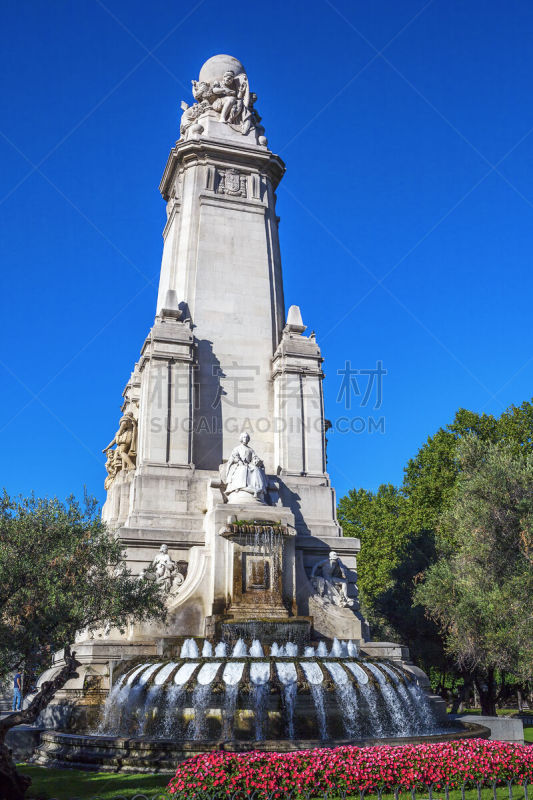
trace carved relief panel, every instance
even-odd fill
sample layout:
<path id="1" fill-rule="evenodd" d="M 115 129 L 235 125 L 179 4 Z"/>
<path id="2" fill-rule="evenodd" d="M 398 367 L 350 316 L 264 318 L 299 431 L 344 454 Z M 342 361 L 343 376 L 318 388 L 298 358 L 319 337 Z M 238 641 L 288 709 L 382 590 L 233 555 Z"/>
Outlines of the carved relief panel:
<path id="1" fill-rule="evenodd" d="M 234 168 L 217 171 L 217 179 L 216 193 L 237 197 L 247 197 L 247 177 Z"/>

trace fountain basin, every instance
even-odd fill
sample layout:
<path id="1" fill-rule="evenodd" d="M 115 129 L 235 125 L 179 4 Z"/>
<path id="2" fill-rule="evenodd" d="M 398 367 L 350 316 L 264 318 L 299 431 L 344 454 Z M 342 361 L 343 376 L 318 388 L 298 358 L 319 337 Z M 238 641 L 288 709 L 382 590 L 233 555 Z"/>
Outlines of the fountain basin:
<path id="1" fill-rule="evenodd" d="M 348 744 L 361 747 L 379 744 L 395 745 L 440 742 L 468 738 L 488 738 L 490 734 L 489 728 L 473 723 L 455 723 L 449 732 L 419 737 L 391 738 L 385 740 L 373 738 L 354 740 L 323 741 L 315 739 L 288 739 L 241 742 L 232 740 L 215 742 L 202 740 L 177 742 L 162 739 L 115 737 L 111 736 L 71 734 L 53 731 L 47 731 L 42 734 L 40 745 L 34 755 L 33 762 L 51 767 L 75 768 L 91 771 L 100 771 L 128 773 L 157 772 L 174 774 L 177 762 L 199 754 L 221 750 L 232 752 L 258 751 L 267 752 L 284 752 L 314 749 L 318 747 L 335 747 Z"/>
<path id="2" fill-rule="evenodd" d="M 73 715 L 69 723 L 45 732 L 36 759 L 42 763 L 122 770 L 171 770 L 180 759 L 215 750 L 274 750 L 285 751 L 335 745 L 344 742 L 360 745 L 430 741 L 470 735 L 468 725 L 451 725 L 418 678 L 403 662 L 391 659 L 361 657 L 356 642 L 334 640 L 329 647 L 321 640 L 315 648 L 308 640 L 303 646 L 292 640 L 280 644 L 257 639 L 225 642 L 189 638 L 169 657 L 123 661 L 114 668 L 114 683 L 97 717 Z"/>

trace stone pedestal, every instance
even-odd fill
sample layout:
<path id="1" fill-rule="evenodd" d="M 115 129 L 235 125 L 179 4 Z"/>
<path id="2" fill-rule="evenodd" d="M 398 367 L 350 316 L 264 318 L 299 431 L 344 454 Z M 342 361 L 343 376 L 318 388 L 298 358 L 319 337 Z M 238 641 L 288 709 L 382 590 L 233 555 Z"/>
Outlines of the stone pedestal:
<path id="1" fill-rule="evenodd" d="M 295 597 L 294 548 L 291 538 L 295 536 L 295 529 L 283 525 L 262 520 L 260 514 L 249 522 L 231 522 L 220 534 L 231 543 L 233 551 L 233 585 L 230 605 L 228 611 L 234 620 L 250 620 L 256 618 L 278 620 L 285 619 L 294 614 L 296 609 Z"/>

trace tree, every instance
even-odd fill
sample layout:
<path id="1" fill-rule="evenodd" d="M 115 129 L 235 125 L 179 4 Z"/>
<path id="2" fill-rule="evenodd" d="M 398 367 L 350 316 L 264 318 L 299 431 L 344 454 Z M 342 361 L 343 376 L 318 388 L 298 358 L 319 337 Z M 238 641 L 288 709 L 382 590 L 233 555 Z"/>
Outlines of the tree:
<path id="1" fill-rule="evenodd" d="M 376 493 L 362 489 L 352 490 L 340 500 L 338 507 L 338 517 L 345 535 L 357 537 L 361 540 L 361 550 L 358 560 L 358 585 L 365 613 L 372 615 L 377 597 L 392 585 L 391 571 L 397 566 L 401 557 L 401 551 L 409 533 L 406 498 L 395 486 L 389 484 L 380 486 Z"/>
<path id="2" fill-rule="evenodd" d="M 358 559 L 358 582 L 363 612 L 369 621 L 374 636 L 386 639 L 392 638 L 410 646 L 414 659 L 427 671 L 433 666 L 443 670 L 448 666 L 441 639 L 436 625 L 426 618 L 422 606 L 413 607 L 412 600 L 416 578 L 436 559 L 433 534 L 411 529 L 412 503 L 401 490 L 389 484 L 380 486 L 376 493 L 363 490 L 353 490 L 340 500 L 338 513 L 345 535 L 357 536 L 361 542 L 361 550 Z"/>
<path id="3" fill-rule="evenodd" d="M 515 454 L 531 452 L 533 440 L 533 402 L 526 401 L 519 406 L 511 406 L 497 418 L 492 415 L 479 414 L 460 407 L 452 422 L 439 430 L 424 443 L 414 458 L 410 459 L 404 471 L 403 492 L 411 502 L 411 522 L 413 530 L 435 530 L 452 497 L 460 466 L 456 456 L 458 447 L 463 437 L 474 434 L 481 440 L 487 442 L 507 442 Z M 440 526 L 438 535 L 446 536 L 447 532 Z"/>
<path id="4" fill-rule="evenodd" d="M 444 636 L 447 650 L 461 667 L 473 672 L 480 695 L 483 714 L 496 714 L 496 672 L 509 672 L 526 681 L 532 676 L 533 650 L 533 456 L 508 438 L 493 444 L 472 433 L 463 438 L 457 450 L 458 477 L 448 506 L 443 513 L 440 523 L 445 531 L 453 533 L 440 539 L 440 558 L 427 572 L 425 579 L 416 589 L 415 600 L 426 607 L 428 615 L 439 625 Z"/>
<path id="5" fill-rule="evenodd" d="M 446 527 L 441 517 L 453 499 L 460 468 L 457 452 L 463 438 L 473 434 L 485 442 L 506 442 L 515 455 L 531 453 L 533 440 L 533 402 L 524 402 L 519 407 L 511 406 L 500 417 L 459 409 L 451 423 L 441 428 L 426 441 L 405 467 L 403 485 L 399 488 L 390 485 L 382 486 L 374 493 L 362 489 L 350 491 L 339 503 L 339 519 L 346 535 L 358 536 L 361 540 L 358 575 L 363 609 L 370 622 L 374 635 L 392 637 L 410 646 L 413 659 L 426 670 L 432 665 L 441 671 L 454 673 L 468 685 L 474 677 L 462 669 L 459 676 L 453 659 L 445 653 L 444 640 L 437 625 L 426 617 L 423 606 L 413 598 L 415 584 L 436 559 L 443 540 L 447 540 L 453 549 L 454 531 Z"/>
<path id="6" fill-rule="evenodd" d="M 25 674 L 37 674 L 49 666 L 53 652 L 69 646 L 78 631 L 108 624 L 122 629 L 127 620 L 164 619 L 165 608 L 158 584 L 148 577 L 140 579 L 131 575 L 125 564 L 122 546 L 101 521 L 95 499 L 86 498 L 82 505 L 70 497 L 65 504 L 57 499 L 11 498 L 5 493 L 0 501 L 0 680 L 16 670 L 23 670 Z M 18 776 L 5 743 L 6 731 L 23 721 L 34 721 L 42 709 L 75 672 L 78 662 L 68 649 L 64 667 L 51 684 L 44 684 L 28 710 L 5 717 L 0 726 L 0 798 L 15 800 L 22 797 L 30 781 Z"/>

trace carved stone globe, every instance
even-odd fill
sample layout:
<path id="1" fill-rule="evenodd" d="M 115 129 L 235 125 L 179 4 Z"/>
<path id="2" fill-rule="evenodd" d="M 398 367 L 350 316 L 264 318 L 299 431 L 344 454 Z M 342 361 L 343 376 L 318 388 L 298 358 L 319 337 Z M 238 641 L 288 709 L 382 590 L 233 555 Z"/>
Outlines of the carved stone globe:
<path id="1" fill-rule="evenodd" d="M 219 54 L 208 59 L 201 68 L 198 81 L 211 83 L 216 80 L 220 80 L 226 71 L 233 71 L 236 76 L 247 72 L 239 60 L 231 56 L 223 54 Z"/>

